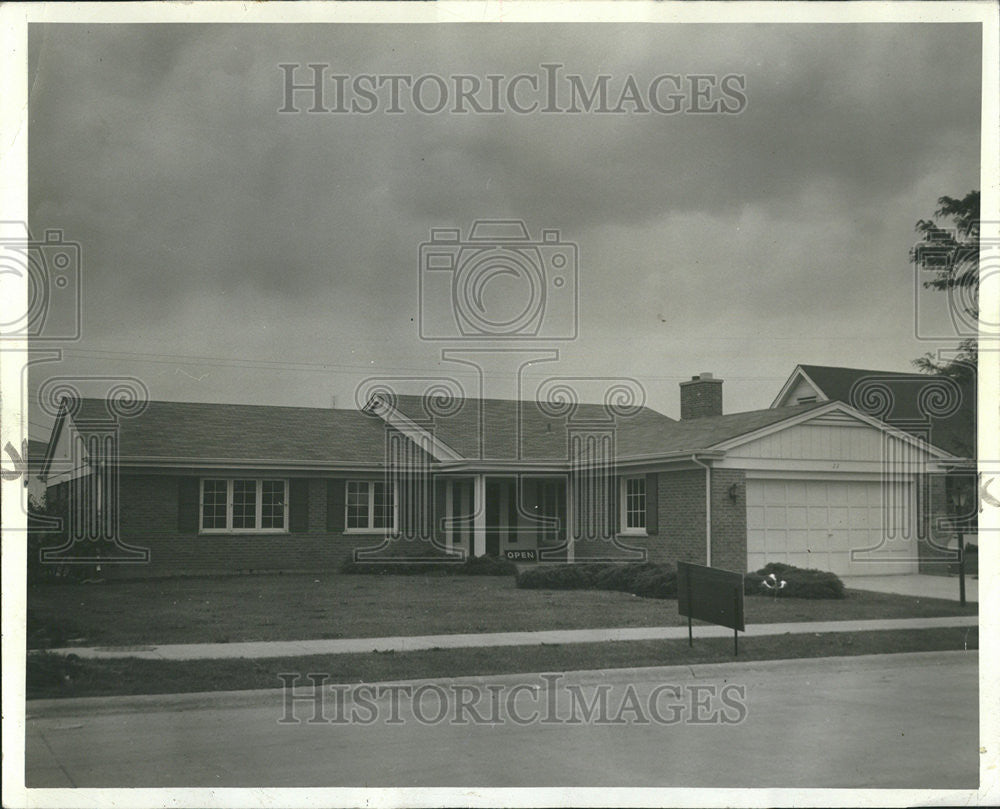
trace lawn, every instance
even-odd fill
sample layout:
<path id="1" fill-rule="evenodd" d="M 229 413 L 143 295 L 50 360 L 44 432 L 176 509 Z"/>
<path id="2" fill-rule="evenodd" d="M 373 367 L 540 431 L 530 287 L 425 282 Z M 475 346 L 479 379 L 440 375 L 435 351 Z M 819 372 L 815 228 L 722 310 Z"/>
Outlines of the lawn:
<path id="1" fill-rule="evenodd" d="M 28 647 L 35 649 L 77 645 L 95 646 L 314 639 L 533 630 L 681 625 L 676 600 L 645 599 L 619 592 L 518 590 L 512 577 L 421 575 L 399 576 L 348 575 L 328 572 L 315 575 L 216 576 L 84 584 L 76 583 L 31 585 L 28 590 Z M 976 614 L 976 604 L 962 608 L 957 602 L 849 590 L 846 600 L 773 599 L 763 596 L 746 598 L 747 623 L 945 616 Z"/>
<path id="2" fill-rule="evenodd" d="M 280 688 L 279 673 L 300 673 L 303 686 L 309 673 L 328 673 L 328 683 L 381 682 L 417 678 L 431 678 L 535 672 L 556 672 L 734 661 L 730 638 L 697 639 L 692 649 L 685 640 L 615 642 L 495 648 L 446 649 L 400 653 L 377 653 L 287 658 L 168 661 L 127 658 L 108 660 L 71 659 L 53 654 L 32 654 L 27 659 L 27 699 Z M 978 630 L 973 627 L 742 638 L 737 661 L 744 661 L 945 650 L 973 650 L 978 648 Z"/>

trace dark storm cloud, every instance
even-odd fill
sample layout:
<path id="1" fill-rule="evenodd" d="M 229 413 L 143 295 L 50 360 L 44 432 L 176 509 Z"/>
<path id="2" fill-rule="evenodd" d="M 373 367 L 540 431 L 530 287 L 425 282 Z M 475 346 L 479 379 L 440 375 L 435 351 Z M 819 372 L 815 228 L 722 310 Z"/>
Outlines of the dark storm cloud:
<path id="1" fill-rule="evenodd" d="M 580 244 L 589 340 L 580 346 L 597 364 L 619 355 L 622 332 L 656 338 L 665 354 L 711 310 L 729 329 L 785 334 L 824 315 L 831 332 L 858 331 L 910 290 L 906 253 L 914 220 L 929 213 L 938 194 L 962 194 L 978 181 L 980 36 L 976 27 L 956 25 L 531 26 L 46 26 L 31 29 L 30 200 L 33 230 L 58 226 L 85 245 L 87 339 L 104 346 L 139 340 L 162 346 L 164 338 L 207 355 L 226 349 L 300 356 L 324 345 L 327 355 L 424 356 L 413 344 L 418 246 L 433 225 L 467 226 L 476 216 L 519 216 L 535 227 L 555 227 Z M 537 74 L 542 63 L 561 63 L 568 74 L 612 74 L 616 87 L 631 73 L 643 84 L 662 73 L 745 74 L 748 106 L 741 115 L 419 115 L 282 115 L 282 63 L 322 62 L 341 73 Z M 906 311 L 895 317 L 895 365 L 913 355 Z"/>

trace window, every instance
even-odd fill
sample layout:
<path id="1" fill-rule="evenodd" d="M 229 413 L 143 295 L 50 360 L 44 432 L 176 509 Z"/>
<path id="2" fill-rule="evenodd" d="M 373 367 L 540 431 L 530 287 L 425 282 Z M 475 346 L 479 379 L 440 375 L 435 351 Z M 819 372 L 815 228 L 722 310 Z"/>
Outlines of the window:
<path id="1" fill-rule="evenodd" d="M 393 490 L 383 481 L 348 480 L 346 484 L 346 519 L 345 523 L 347 531 L 394 531 L 396 523 L 395 502 Z"/>
<path id="2" fill-rule="evenodd" d="M 622 524 L 624 532 L 637 533 L 645 533 L 646 527 L 646 481 L 644 476 L 624 478 L 623 483 L 622 509 L 623 513 Z"/>
<path id="3" fill-rule="evenodd" d="M 203 479 L 201 490 L 201 531 L 218 533 L 283 532 L 288 530 L 288 481 L 278 479 Z"/>

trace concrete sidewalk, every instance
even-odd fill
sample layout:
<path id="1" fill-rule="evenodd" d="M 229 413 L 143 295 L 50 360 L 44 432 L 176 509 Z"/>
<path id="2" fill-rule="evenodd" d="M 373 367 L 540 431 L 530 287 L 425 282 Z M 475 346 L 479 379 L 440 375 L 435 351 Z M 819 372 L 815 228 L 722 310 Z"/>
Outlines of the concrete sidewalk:
<path id="1" fill-rule="evenodd" d="M 346 639 L 134 646 L 120 647 L 71 647 L 46 650 L 59 655 L 74 654 L 81 658 L 96 659 L 132 658 L 170 660 L 295 657 L 300 656 L 486 647 L 531 646 L 601 642 L 682 639 L 687 637 L 687 626 L 626 628 L 436 635 Z M 940 628 L 978 626 L 978 615 L 945 617 L 761 624 L 749 625 L 741 637 Z M 732 637 L 732 630 L 713 625 L 695 625 L 695 638 Z"/>

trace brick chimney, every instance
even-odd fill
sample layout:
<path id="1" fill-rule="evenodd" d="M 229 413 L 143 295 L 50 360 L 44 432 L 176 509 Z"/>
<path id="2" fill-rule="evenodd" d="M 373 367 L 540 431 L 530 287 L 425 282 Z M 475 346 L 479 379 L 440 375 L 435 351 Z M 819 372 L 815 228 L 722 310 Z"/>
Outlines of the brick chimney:
<path id="1" fill-rule="evenodd" d="M 712 373 L 703 372 L 699 375 L 693 376 L 691 380 L 680 383 L 680 411 L 682 420 L 688 420 L 702 417 L 723 415 L 723 405 L 722 390 L 723 380 L 713 378 Z"/>

